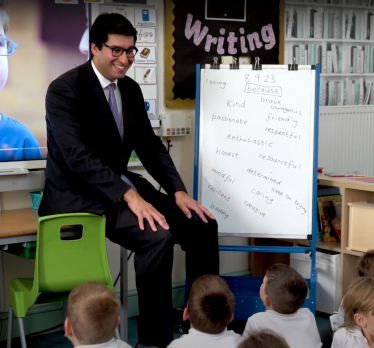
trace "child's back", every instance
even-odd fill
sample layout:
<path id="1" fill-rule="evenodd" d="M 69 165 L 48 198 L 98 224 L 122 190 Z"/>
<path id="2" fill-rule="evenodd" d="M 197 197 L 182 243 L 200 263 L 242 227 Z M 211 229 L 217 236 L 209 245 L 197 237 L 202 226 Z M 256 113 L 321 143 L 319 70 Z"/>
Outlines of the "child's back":
<path id="1" fill-rule="evenodd" d="M 190 319 L 191 327 L 188 334 L 172 342 L 168 347 L 173 348 L 236 348 L 242 340 L 241 336 L 232 331 L 227 330 L 228 323 L 233 319 L 233 315 L 235 304 L 234 296 L 226 283 L 222 278 L 212 275 L 206 275 L 197 279 L 193 284 L 190 291 L 188 304 L 183 315 L 184 320 Z"/>
<path id="2" fill-rule="evenodd" d="M 320 348 L 322 345 L 319 335 L 315 319 L 309 309 L 300 308 L 304 302 L 308 292 L 306 281 L 294 270 L 287 265 L 277 264 L 270 267 L 266 272 L 263 283 L 260 290 L 260 296 L 267 310 L 265 312 L 253 314 L 248 320 L 243 336 L 245 338 L 260 330 L 271 330 L 285 339 L 290 348 Z"/>
<path id="3" fill-rule="evenodd" d="M 167 348 L 231 348 L 229 347 L 236 348 L 241 341 L 242 341 L 242 337 L 234 332 L 235 331 L 225 329 L 222 333 L 218 334 L 209 334 L 199 331 L 195 329 L 190 328 L 188 334 L 181 336 L 181 338 L 174 340 Z"/>
<path id="4" fill-rule="evenodd" d="M 290 314 L 281 314 L 273 310 L 266 310 L 266 312 L 257 313 L 249 318 L 242 337 L 248 337 L 253 333 L 262 330 L 271 330 L 283 337 L 291 348 L 318 348 L 322 346 L 314 316 L 310 310 L 306 308 L 300 308 L 297 312 Z"/>

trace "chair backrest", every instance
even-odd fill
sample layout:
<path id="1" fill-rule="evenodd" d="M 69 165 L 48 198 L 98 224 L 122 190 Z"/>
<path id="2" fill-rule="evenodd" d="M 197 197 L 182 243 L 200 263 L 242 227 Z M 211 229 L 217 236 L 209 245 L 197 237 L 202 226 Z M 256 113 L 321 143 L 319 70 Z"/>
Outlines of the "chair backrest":
<path id="1" fill-rule="evenodd" d="M 95 215 L 86 213 L 77 213 L 73 214 L 67 214 L 48 216 L 39 219 L 38 226 L 34 281 L 34 286 L 38 285 L 38 292 L 69 292 L 79 285 L 85 282 L 94 280 L 99 281 L 114 290 L 107 257 L 105 238 L 105 217 Z M 61 226 L 83 225 L 82 238 L 71 240 L 61 240 Z"/>

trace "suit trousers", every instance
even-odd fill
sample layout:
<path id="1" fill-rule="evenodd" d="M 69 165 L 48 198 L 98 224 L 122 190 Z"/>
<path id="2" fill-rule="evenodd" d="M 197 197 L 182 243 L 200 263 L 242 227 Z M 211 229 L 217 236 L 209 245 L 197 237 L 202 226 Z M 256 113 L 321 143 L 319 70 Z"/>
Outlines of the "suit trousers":
<path id="1" fill-rule="evenodd" d="M 145 220 L 145 230 L 140 230 L 136 216 L 129 208 L 126 202 L 118 202 L 112 207 L 106 210 L 105 214 L 107 219 L 106 228 L 106 234 L 108 239 L 135 253 L 134 262 L 135 267 L 139 309 L 138 332 L 139 342 L 144 345 L 152 346 L 167 346 L 173 339 L 172 310 L 172 270 L 174 245 L 179 244 L 186 253 L 186 276 L 189 289 L 196 278 L 204 274 L 219 274 L 218 228 L 215 220 L 208 219 L 208 223 L 204 223 L 196 213 L 192 212 L 192 218 L 188 219 L 176 204 L 174 198 L 157 191 L 146 179 L 138 178 L 134 184 L 142 197 L 164 215 L 169 225 L 169 231 L 157 225 L 157 232 L 153 232 Z"/>

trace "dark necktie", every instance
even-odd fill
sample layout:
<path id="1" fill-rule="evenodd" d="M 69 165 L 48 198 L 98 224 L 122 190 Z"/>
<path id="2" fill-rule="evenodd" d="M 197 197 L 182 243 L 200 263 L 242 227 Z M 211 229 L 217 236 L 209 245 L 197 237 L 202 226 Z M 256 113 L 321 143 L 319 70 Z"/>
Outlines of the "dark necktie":
<path id="1" fill-rule="evenodd" d="M 114 90 L 117 86 L 113 83 L 111 83 L 108 87 L 109 93 L 108 102 L 114 118 L 122 141 L 123 141 L 123 118 L 121 114 L 119 113 L 117 104 L 115 96 Z M 123 174 L 122 173 L 121 178 L 121 179 L 128 184 L 135 190 L 137 191 L 135 187 L 132 182 L 128 179 L 128 177 Z"/>
<path id="2" fill-rule="evenodd" d="M 123 118 L 120 114 L 118 110 L 117 102 L 115 96 L 114 90 L 117 86 L 113 83 L 112 83 L 108 86 L 109 94 L 108 102 L 113 115 L 120 135 L 122 140 L 123 140 Z"/>

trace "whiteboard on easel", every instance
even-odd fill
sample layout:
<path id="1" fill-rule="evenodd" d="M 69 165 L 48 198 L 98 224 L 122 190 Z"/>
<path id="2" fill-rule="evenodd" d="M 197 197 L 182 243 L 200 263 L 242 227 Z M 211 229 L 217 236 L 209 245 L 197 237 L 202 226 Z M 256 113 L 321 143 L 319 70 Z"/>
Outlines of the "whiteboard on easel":
<path id="1" fill-rule="evenodd" d="M 316 136 L 318 107 L 316 69 L 310 66 L 299 66 L 298 71 L 289 71 L 287 66 L 263 66 L 262 70 L 253 70 L 251 65 L 230 70 L 228 65 L 221 65 L 219 69 L 212 69 L 208 66 L 200 70 L 200 78 L 197 87 L 197 135 L 195 157 L 195 182 L 199 201 L 213 213 L 218 223 L 220 235 L 239 236 L 307 239 L 312 234 L 313 216 L 315 207 L 314 186 L 317 170 L 315 161 L 317 148 Z"/>

